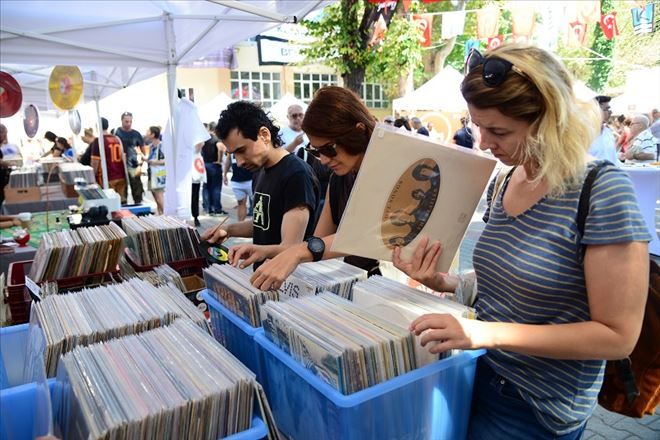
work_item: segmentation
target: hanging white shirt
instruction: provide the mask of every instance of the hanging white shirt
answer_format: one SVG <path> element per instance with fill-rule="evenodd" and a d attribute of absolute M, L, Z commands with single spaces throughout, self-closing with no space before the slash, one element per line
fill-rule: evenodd
<path fill-rule="evenodd" d="M 174 125 L 176 137 L 176 144 L 172 138 L 171 121 L 168 121 L 163 137 L 166 172 L 167 175 L 165 193 L 164 213 L 185 220 L 191 219 L 192 166 L 195 153 L 195 145 L 210 138 L 210 134 L 205 128 L 198 114 L 197 108 L 193 102 L 186 98 L 182 98 L 177 105 L 174 112 Z"/>
<path fill-rule="evenodd" d="M 464 33 L 465 17 L 466 16 L 465 11 L 453 11 L 451 12 L 446 12 L 442 14 L 442 19 L 441 36 L 442 40 L 451 38 L 455 36 L 461 35 Z"/>

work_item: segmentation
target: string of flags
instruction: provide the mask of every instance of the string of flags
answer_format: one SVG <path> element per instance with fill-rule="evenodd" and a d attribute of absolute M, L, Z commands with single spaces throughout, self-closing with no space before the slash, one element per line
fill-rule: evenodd
<path fill-rule="evenodd" d="M 478 48 L 484 40 L 487 49 L 498 47 L 506 41 L 522 43 L 530 42 L 533 37 L 539 46 L 552 51 L 557 50 L 557 42 L 561 40 L 567 47 L 582 47 L 588 44 L 588 35 L 593 26 L 600 26 L 606 39 L 611 40 L 619 35 L 616 11 L 602 11 L 600 0 L 537 2 L 512 0 L 504 3 L 503 9 L 493 2 L 478 10 L 412 14 L 411 19 L 419 29 L 421 47 L 429 47 L 432 43 L 432 28 L 434 17 L 440 15 L 442 22 L 440 39 L 445 40 L 464 34 L 466 13 L 476 12 L 477 25 L 476 38 L 470 39 L 465 45 L 466 55 L 472 47 Z M 656 4 L 647 0 L 627 0 L 626 4 L 631 7 L 632 24 L 634 35 L 655 32 Z M 508 35 L 501 34 L 499 25 L 502 9 L 508 10 L 511 14 L 512 32 Z M 372 45 L 382 41 L 387 30 L 387 26 L 381 15 L 374 27 Z M 368 0 L 377 5 L 381 14 L 392 14 L 396 8 L 397 1 L 385 0 Z M 407 13 L 411 0 L 403 0 L 403 7 Z M 421 0 L 425 3 L 429 3 L 447 0 Z M 537 13 L 542 18 L 537 24 Z"/>

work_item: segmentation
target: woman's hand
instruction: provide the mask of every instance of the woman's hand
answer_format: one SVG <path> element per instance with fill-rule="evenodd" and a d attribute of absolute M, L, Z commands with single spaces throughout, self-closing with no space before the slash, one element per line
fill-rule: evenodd
<path fill-rule="evenodd" d="M 442 245 L 437 241 L 432 242 L 425 236 L 419 243 L 415 249 L 410 261 L 405 261 L 400 258 L 401 248 L 397 246 L 393 251 L 393 262 L 394 266 L 405 273 L 413 279 L 436 291 L 454 292 L 458 281 L 455 277 L 449 276 L 448 274 L 439 272 L 436 269 L 439 258 L 442 253 Z"/>
<path fill-rule="evenodd" d="M 421 343 L 423 347 L 430 343 L 429 353 L 440 353 L 453 349 L 467 349 L 488 348 L 486 323 L 474 320 L 462 318 L 457 318 L 449 314 L 437 314 L 435 313 L 422 315 L 411 323 L 409 330 L 418 336 L 422 334 Z"/>
<path fill-rule="evenodd" d="M 239 267 L 239 261 L 243 260 L 240 267 L 242 269 L 256 262 L 263 261 L 270 256 L 265 247 L 252 244 L 245 244 L 234 246 L 229 250 L 228 257 L 229 263 L 235 267 Z"/>
<path fill-rule="evenodd" d="M 300 262 L 298 255 L 298 251 L 297 247 L 292 247 L 276 256 L 272 259 L 267 261 L 256 270 L 251 278 L 252 285 L 261 290 L 272 290 L 279 289 L 288 276 L 294 271 Z"/>

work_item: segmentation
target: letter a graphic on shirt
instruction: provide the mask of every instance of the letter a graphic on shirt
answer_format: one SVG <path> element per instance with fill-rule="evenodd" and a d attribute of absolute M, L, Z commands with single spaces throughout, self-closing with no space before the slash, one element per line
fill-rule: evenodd
<path fill-rule="evenodd" d="M 270 195 L 258 192 L 255 192 L 254 197 L 253 220 L 253 226 L 261 229 L 265 231 L 269 229 L 270 224 L 269 211 L 270 199 Z"/>

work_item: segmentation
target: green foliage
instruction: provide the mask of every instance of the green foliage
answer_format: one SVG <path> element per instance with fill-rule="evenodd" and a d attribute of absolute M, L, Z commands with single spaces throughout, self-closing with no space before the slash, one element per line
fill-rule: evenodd
<path fill-rule="evenodd" d="M 593 60 L 589 63 L 591 66 L 591 74 L 587 83 L 588 87 L 597 92 L 602 92 L 608 80 L 609 75 L 612 68 L 611 61 L 609 60 Z M 597 23 L 594 28 L 593 37 L 593 42 L 591 49 L 595 52 L 607 58 L 611 58 L 613 50 L 613 40 L 607 40 L 600 26 Z M 601 5 L 602 11 L 607 11 L 611 10 L 611 0 L 602 0 Z"/>

